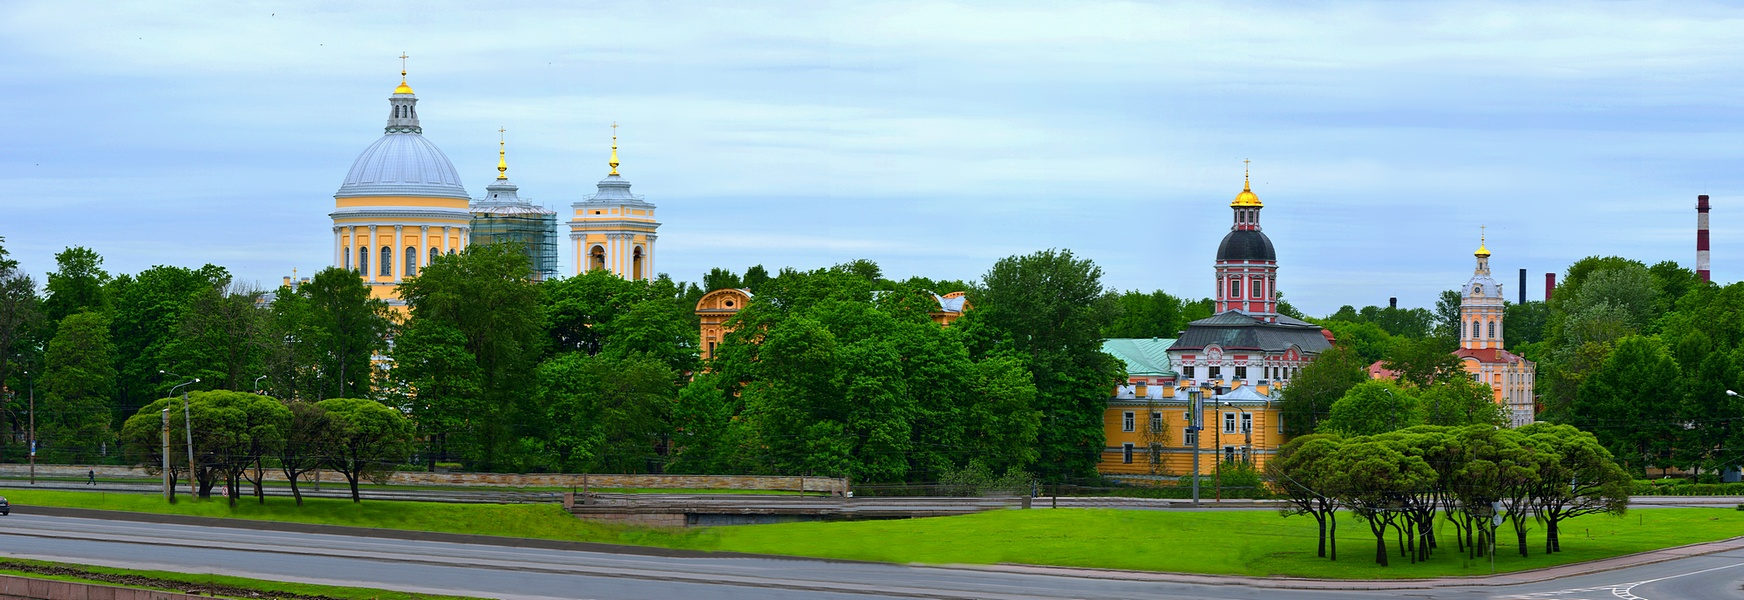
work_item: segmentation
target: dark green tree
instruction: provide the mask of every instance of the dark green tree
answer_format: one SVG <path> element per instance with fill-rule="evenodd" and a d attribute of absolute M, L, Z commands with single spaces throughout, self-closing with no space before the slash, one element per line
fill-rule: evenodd
<path fill-rule="evenodd" d="M 333 422 L 332 436 L 326 439 L 329 445 L 322 451 L 327 467 L 342 474 L 347 480 L 353 501 L 360 502 L 359 483 L 361 478 L 384 477 L 393 472 L 408 456 L 411 449 L 412 425 L 398 410 L 369 399 L 334 398 L 322 401 L 318 404 Z"/>
<path fill-rule="evenodd" d="M 1181 320 L 1183 304 L 1180 299 L 1160 290 L 1147 293 L 1135 290 L 1111 295 L 1115 310 L 1113 320 L 1103 328 L 1103 336 L 1109 338 L 1174 338 L 1184 329 L 1185 322 Z"/>
<path fill-rule="evenodd" d="M 643 355 L 589 355 L 564 352 L 538 366 L 540 404 L 545 412 L 541 419 L 551 428 L 545 436 L 557 467 L 566 472 L 640 473 L 658 470 L 671 429 L 670 416 L 677 390 L 673 383 L 677 376 L 663 362 Z"/>
<path fill-rule="evenodd" d="M 390 310 L 384 301 L 372 298 L 368 287 L 356 273 L 335 267 L 330 267 L 315 274 L 309 283 L 301 285 L 297 292 L 299 309 L 283 313 L 296 321 L 280 324 L 277 330 L 289 336 L 282 340 L 295 359 L 294 367 L 300 371 L 318 373 L 318 390 L 306 398 L 314 400 L 371 393 L 373 376 L 372 357 L 386 348 L 386 338 L 391 325 Z M 275 308 L 288 300 L 285 294 L 275 300 Z"/>
<path fill-rule="evenodd" d="M 1682 427 L 1673 419 L 1668 419 L 1661 405 L 1676 393 L 1662 382 L 1677 380 L 1681 374 L 1680 368 L 1663 342 L 1654 337 L 1632 336 L 1619 340 L 1615 348 L 1580 385 L 1575 401 L 1570 407 L 1568 423 L 1593 433 L 1602 444 L 1628 468 L 1640 473 L 1642 468 L 1671 466 L 1670 445 L 1681 436 Z"/>
<path fill-rule="evenodd" d="M 18 416 L 24 413 L 10 405 L 13 396 L 28 388 L 28 378 L 22 372 L 41 373 L 42 351 L 45 344 L 50 323 L 44 319 L 34 279 L 17 269 L 18 263 L 9 257 L 9 252 L 4 246 L 4 237 L 0 237 L 0 389 L 0 415 L 4 415 L 3 439 L 0 443 L 0 450 L 17 438 L 12 433 L 18 430 Z"/>
<path fill-rule="evenodd" d="M 44 301 L 43 312 L 53 322 L 58 323 L 67 316 L 83 311 L 104 312 L 110 307 L 104 289 L 112 277 L 101 267 L 103 259 L 93 250 L 79 246 L 72 246 L 55 255 L 57 269 L 47 275 L 47 297 Z"/>
<path fill-rule="evenodd" d="M 1329 416 L 1332 406 L 1352 388 L 1369 380 L 1366 362 L 1354 351 L 1341 343 L 1321 354 L 1294 376 L 1281 392 L 1280 410 L 1285 432 L 1289 435 L 1303 435 L 1312 433 L 1318 429 L 1320 422 Z"/>
<path fill-rule="evenodd" d="M 38 400 L 38 439 L 43 440 L 44 452 L 54 460 L 85 464 L 96 462 L 104 453 L 112 439 L 110 404 L 115 391 L 116 377 L 114 346 L 110 340 L 109 319 L 101 313 L 79 312 L 63 319 L 46 352 L 46 370 L 38 385 L 43 397 Z"/>
<path fill-rule="evenodd" d="M 1543 461 L 1539 466 L 1538 488 L 1532 491 L 1535 516 L 1546 525 L 1546 554 L 1561 551 L 1559 526 L 1565 519 L 1592 514 L 1608 514 L 1622 515 L 1627 509 L 1631 480 L 1627 473 L 1615 463 L 1611 455 L 1593 435 L 1570 426 L 1539 422 L 1522 427 L 1518 432 L 1543 451 L 1554 455 L 1556 459 Z"/>
<path fill-rule="evenodd" d="M 1383 379 L 1364 382 L 1353 387 L 1342 397 L 1332 404 L 1327 418 L 1318 424 L 1317 431 L 1324 433 L 1337 433 L 1347 436 L 1374 435 L 1423 424 L 1424 416 L 1421 402 L 1414 391 Z"/>
<path fill-rule="evenodd" d="M 207 265 L 197 270 L 178 267 L 155 266 L 132 276 L 121 275 L 110 282 L 106 293 L 113 303 L 111 336 L 116 345 L 118 384 L 117 414 L 130 414 L 169 391 L 170 387 L 181 382 L 161 372 L 174 369 L 167 351 L 176 340 L 180 322 L 192 310 L 199 295 L 228 285 L 231 276 L 221 267 Z M 197 384 L 197 389 L 208 387 L 210 382 Z"/>
<path fill-rule="evenodd" d="M 1439 380 L 1466 376 L 1459 359 L 1452 353 L 1455 348 L 1455 340 L 1448 338 L 1396 338 L 1383 361 L 1383 367 L 1396 372 L 1400 382 L 1420 388 L 1424 388 Z"/>

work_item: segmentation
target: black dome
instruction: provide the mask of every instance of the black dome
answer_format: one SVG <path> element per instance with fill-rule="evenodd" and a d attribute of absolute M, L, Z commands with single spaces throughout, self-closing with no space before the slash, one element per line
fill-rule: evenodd
<path fill-rule="evenodd" d="M 1216 261 L 1277 261 L 1273 245 L 1265 234 L 1257 230 L 1233 230 L 1225 236 L 1219 246 Z"/>

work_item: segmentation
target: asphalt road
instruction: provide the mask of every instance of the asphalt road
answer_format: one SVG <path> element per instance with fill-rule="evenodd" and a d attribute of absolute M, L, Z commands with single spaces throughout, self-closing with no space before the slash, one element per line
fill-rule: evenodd
<path fill-rule="evenodd" d="M 1744 598 L 1744 549 L 1556 580 L 1510 586 L 1375 590 L 1307 590 L 1029 574 L 999 571 L 789 559 L 700 556 L 663 556 L 518 548 L 502 546 L 53 517 L 17 514 L 0 519 L 0 555 L 94 564 L 502 598 L 608 598 L 612 599 L 729 598 L 815 598 L 863 600 L 870 597 L 1056 599 L 1060 598 L 1257 599 L 1410 598 L 1575 600 L 1579 599 L 1712 600 Z"/>

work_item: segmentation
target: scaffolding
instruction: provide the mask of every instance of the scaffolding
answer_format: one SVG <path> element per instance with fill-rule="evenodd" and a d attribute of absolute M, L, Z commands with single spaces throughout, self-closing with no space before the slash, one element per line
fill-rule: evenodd
<path fill-rule="evenodd" d="M 532 267 L 532 278 L 537 281 L 556 276 L 558 271 L 558 228 L 556 212 L 524 201 L 494 202 L 475 200 L 471 206 L 470 244 L 513 243 L 523 248 Z"/>

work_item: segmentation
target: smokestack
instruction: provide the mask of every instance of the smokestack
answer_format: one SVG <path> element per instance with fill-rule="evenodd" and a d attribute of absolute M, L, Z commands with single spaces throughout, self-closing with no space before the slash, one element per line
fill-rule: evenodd
<path fill-rule="evenodd" d="M 1550 301 L 1553 292 L 1556 285 L 1556 273 L 1545 273 L 1545 288 L 1544 301 L 1546 302 Z"/>
<path fill-rule="evenodd" d="M 1703 282 L 1710 282 L 1709 210 L 1709 195 L 1698 195 L 1696 244 L 1697 244 L 1696 272 Z"/>
<path fill-rule="evenodd" d="M 1389 308 L 1397 309 L 1397 297 L 1389 297 Z"/>
<path fill-rule="evenodd" d="M 1527 303 L 1526 296 L 1527 269 L 1521 268 L 1518 273 L 1519 277 L 1518 298 L 1518 303 L 1523 304 Z"/>

